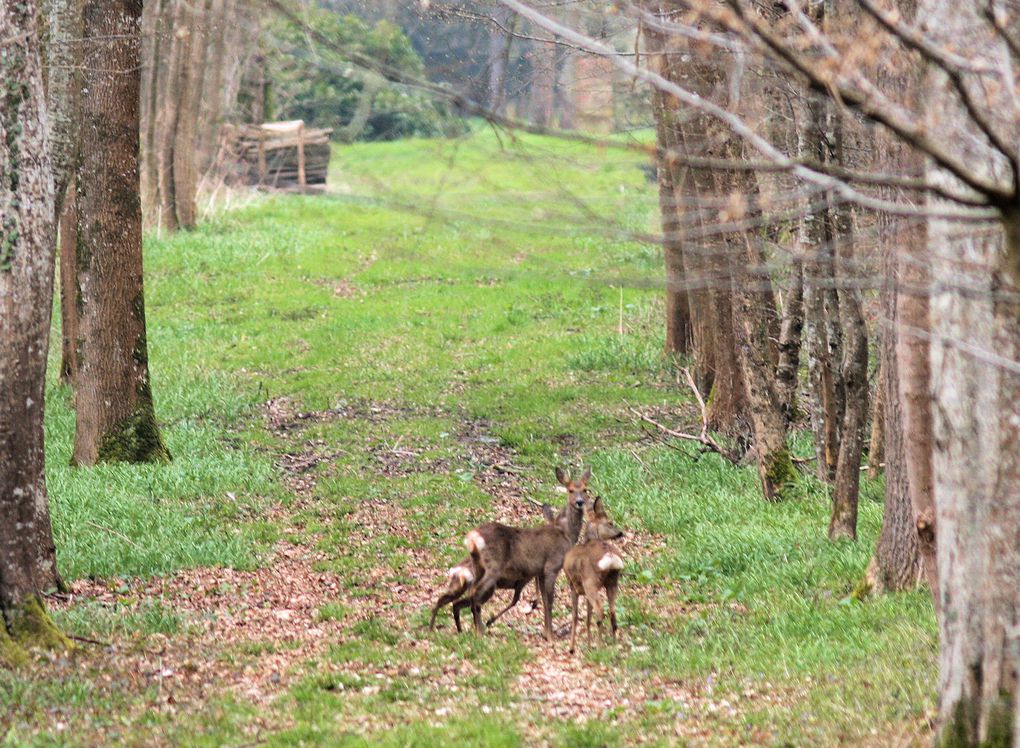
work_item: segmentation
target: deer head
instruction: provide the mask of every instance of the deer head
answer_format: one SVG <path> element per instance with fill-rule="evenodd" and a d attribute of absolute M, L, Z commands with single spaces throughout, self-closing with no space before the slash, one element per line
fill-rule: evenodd
<path fill-rule="evenodd" d="M 611 540 L 624 537 L 624 533 L 612 523 L 606 512 L 604 502 L 601 497 L 596 496 L 588 515 L 588 523 L 585 529 L 584 537 L 586 541 L 593 540 Z"/>
<path fill-rule="evenodd" d="M 580 534 L 584 510 L 590 507 L 591 503 L 587 491 L 588 482 L 592 476 L 590 467 L 585 470 L 578 480 L 573 480 L 567 472 L 558 466 L 555 471 L 557 479 L 568 495 L 563 513 L 556 519 L 572 543 L 576 541 Z"/>

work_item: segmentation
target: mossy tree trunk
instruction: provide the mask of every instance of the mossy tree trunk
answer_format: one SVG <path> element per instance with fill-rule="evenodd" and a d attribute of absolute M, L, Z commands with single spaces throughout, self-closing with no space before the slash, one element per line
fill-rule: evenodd
<path fill-rule="evenodd" d="M 81 101 L 81 161 L 77 181 L 79 346 L 76 400 L 77 423 L 73 463 L 86 466 L 101 461 L 151 462 L 170 459 L 155 420 L 149 374 L 143 291 L 141 213 L 139 191 L 139 100 L 141 0 L 86 0 L 84 11 L 85 60 L 83 84 L 90 94 Z"/>
<path fill-rule="evenodd" d="M 17 664 L 23 657 L 23 645 L 66 645 L 66 640 L 56 631 L 42 607 L 40 593 L 59 586 L 44 470 L 44 441 L 43 424 L 46 366 L 52 305 L 55 244 L 55 191 L 48 137 L 48 123 L 39 46 L 38 7 L 35 0 L 0 0 L 0 81 L 0 215 L 3 224 L 0 233 L 0 519 L 0 663 Z"/>

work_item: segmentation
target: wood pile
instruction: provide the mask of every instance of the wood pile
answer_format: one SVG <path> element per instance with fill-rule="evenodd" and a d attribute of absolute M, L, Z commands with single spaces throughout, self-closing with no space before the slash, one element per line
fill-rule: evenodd
<path fill-rule="evenodd" d="M 330 139 L 331 129 L 307 128 L 301 120 L 253 125 L 224 125 L 221 143 L 225 171 L 236 180 L 245 184 L 276 188 L 325 184 L 331 152 Z"/>

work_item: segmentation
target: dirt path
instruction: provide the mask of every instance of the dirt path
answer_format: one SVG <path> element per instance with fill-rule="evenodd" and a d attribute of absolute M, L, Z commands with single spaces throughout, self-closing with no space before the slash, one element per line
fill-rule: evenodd
<path fill-rule="evenodd" d="M 436 561 L 431 550 L 413 542 L 403 551 L 405 562 L 398 570 L 379 562 L 354 581 L 321 569 L 337 558 L 315 548 L 316 536 L 298 533 L 276 544 L 269 559 L 256 571 L 210 568 L 190 569 L 150 582 L 75 582 L 65 606 L 84 600 L 125 610 L 155 599 L 188 621 L 184 634 L 151 638 L 142 654 L 132 659 L 120 643 L 108 650 L 114 669 L 131 668 L 134 677 L 159 688 L 159 710 L 200 710 L 208 697 L 225 690 L 258 705 L 268 705 L 309 672 L 346 674 L 364 680 L 368 695 L 395 679 L 420 676 L 424 686 L 436 691 L 425 715 L 420 705 L 409 705 L 405 719 L 440 718 L 464 706 L 456 685 L 473 671 L 471 661 L 429 671 L 404 664 L 368 665 L 356 658 L 345 662 L 326 657 L 330 648 L 358 638 L 361 625 L 371 620 L 403 635 L 396 647 L 417 659 L 441 645 L 418 627 L 415 618 L 431 606 L 436 591 L 444 582 L 445 566 Z M 674 725 L 675 732 L 692 738 L 705 728 L 689 716 L 736 707 L 712 698 L 710 685 L 673 683 L 656 674 L 629 672 L 568 655 L 566 637 L 549 646 L 541 636 L 541 612 L 532 608 L 529 594 L 489 632 L 499 638 L 513 630 L 527 651 L 521 671 L 510 685 L 510 699 L 533 717 L 519 726 L 525 730 L 552 717 L 565 720 L 625 720 L 641 715 L 647 702 L 667 702 L 686 717 Z M 330 444 L 302 438 L 306 425 L 339 418 L 354 418 L 381 425 L 405 411 L 379 403 L 313 413 L 300 413 L 288 399 L 276 399 L 265 406 L 265 426 L 286 445 L 277 460 L 284 484 L 297 496 L 293 506 L 272 518 L 287 528 L 296 510 L 314 501 L 319 464 L 331 460 Z M 475 483 L 493 498 L 493 518 L 516 524 L 537 522 L 539 512 L 520 498 L 536 495 L 538 481 L 514 463 L 515 455 L 490 434 L 487 422 L 469 419 L 457 437 L 465 463 L 473 466 Z M 354 507 L 344 545 L 334 553 L 370 560 L 379 537 L 415 538 L 404 507 L 397 502 L 365 498 Z M 452 469 L 450 463 L 422 461 L 414 446 L 398 447 L 370 451 L 365 459 L 381 480 L 411 471 Z M 637 597 L 644 607 L 683 615 L 684 605 L 672 592 L 647 585 L 625 585 L 622 594 Z M 661 546 L 662 538 L 637 537 L 624 547 L 630 563 L 639 567 Z M 568 610 L 561 578 L 555 625 L 565 629 Z M 288 725 L 278 717 L 257 719 L 254 727 L 273 731 Z M 365 715 L 362 730 L 386 727 Z M 447 631 L 453 628 L 448 608 L 440 620 Z M 634 647 L 624 627 L 619 646 Z M 342 608 L 342 615 L 324 615 L 332 606 Z"/>

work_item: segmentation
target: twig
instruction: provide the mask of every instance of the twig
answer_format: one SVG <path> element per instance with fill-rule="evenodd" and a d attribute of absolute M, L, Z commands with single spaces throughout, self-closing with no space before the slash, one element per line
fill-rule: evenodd
<path fill-rule="evenodd" d="M 493 464 L 492 468 L 499 472 L 511 474 L 524 474 L 525 471 L 510 464 L 498 463 L 500 464 Z"/>
<path fill-rule="evenodd" d="M 707 436 L 708 428 L 708 423 L 707 406 L 688 368 L 684 367 L 681 370 L 685 377 L 687 383 L 694 395 L 698 403 L 701 415 L 702 423 L 702 431 L 701 435 L 703 438 Z"/>
<path fill-rule="evenodd" d="M 112 647 L 112 643 L 75 635 L 67 635 L 68 638 L 72 640 L 104 647 Z"/>
<path fill-rule="evenodd" d="M 115 535 L 123 540 L 138 550 L 144 550 L 140 545 L 125 535 L 117 531 L 90 520 L 85 520 L 85 523 L 95 528 Z"/>
<path fill-rule="evenodd" d="M 733 451 L 726 448 L 720 444 L 707 433 L 707 429 L 703 428 L 702 435 L 695 435 L 674 430 L 656 421 L 650 417 L 633 408 L 628 409 L 642 421 L 653 426 L 663 433 L 675 438 L 699 443 L 709 450 L 718 454 L 735 465 L 739 463 L 739 458 Z"/>

